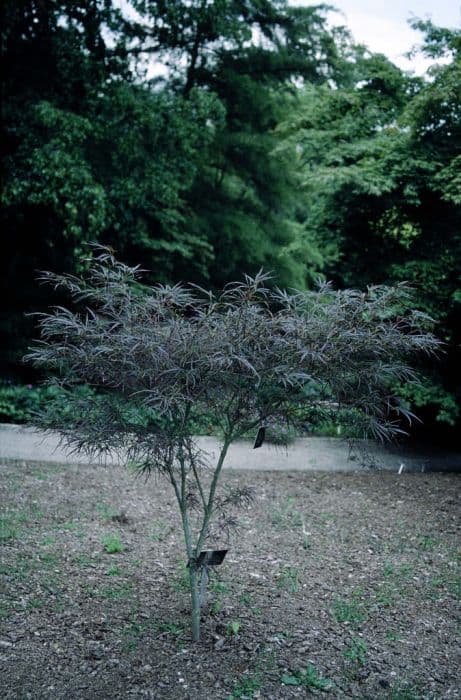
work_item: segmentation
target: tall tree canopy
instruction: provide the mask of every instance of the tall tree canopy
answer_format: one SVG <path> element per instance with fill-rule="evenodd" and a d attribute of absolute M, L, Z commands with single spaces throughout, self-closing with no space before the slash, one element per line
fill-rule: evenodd
<path fill-rule="evenodd" d="M 447 344 L 445 360 L 436 367 L 429 367 L 426 388 L 408 396 L 414 403 L 427 406 L 430 417 L 454 425 L 458 419 L 461 394 L 459 343 L 461 339 L 461 105 L 459 87 L 461 83 L 460 32 L 437 29 L 429 22 L 416 22 L 416 26 L 426 33 L 425 52 L 435 57 L 444 56 L 448 62 L 433 69 L 427 81 L 409 77 L 383 57 L 358 53 L 351 83 L 338 89 L 329 85 L 309 86 L 303 91 L 301 104 L 285 123 L 284 130 L 288 144 L 296 143 L 304 188 L 307 226 L 329 256 L 324 272 L 342 286 L 363 286 L 375 282 L 411 281 L 417 289 L 418 303 L 439 322 L 439 332 Z"/>
<path fill-rule="evenodd" d="M 164 2 L 137 1 L 133 3 L 142 18 L 136 46 L 140 54 L 163 63 L 167 70 L 163 83 L 169 89 L 188 98 L 195 89 L 216 95 L 223 110 L 223 119 L 215 125 L 215 133 L 209 148 L 204 151 L 202 163 L 192 186 L 185 195 L 188 232 L 204 236 L 211 245 L 212 255 L 208 270 L 211 281 L 220 284 L 239 275 L 243 268 L 254 271 L 261 266 L 276 270 L 280 283 L 305 285 L 306 280 L 321 264 L 320 251 L 307 243 L 296 215 L 298 206 L 291 159 L 276 149 L 280 139 L 274 129 L 291 105 L 297 80 L 319 83 L 339 77 L 344 62 L 339 54 L 334 35 L 326 30 L 323 8 L 290 8 L 285 0 L 253 0 L 211 3 L 204 0 L 181 3 L 171 0 Z"/>
<path fill-rule="evenodd" d="M 340 60 L 333 37 L 327 32 L 321 10 L 288 8 L 287 2 L 259 0 L 209 3 L 204 0 L 124 3 L 124 12 L 111 0 L 80 2 L 69 0 L 9 0 L 4 5 L 3 161 L 4 175 L 2 227 L 5 245 L 2 268 L 2 326 L 9 336 L 10 353 L 5 362 L 16 364 L 29 329 L 22 312 L 44 305 L 49 297 L 33 283 L 36 269 L 46 268 L 74 270 L 83 243 L 90 240 L 113 245 L 127 261 L 141 260 L 158 280 L 194 279 L 219 284 L 245 271 L 252 272 L 262 266 L 276 271 L 280 283 L 304 286 L 309 271 L 322 265 L 319 250 L 303 241 L 304 232 L 296 217 L 297 206 L 289 158 L 274 149 L 279 141 L 274 129 L 292 98 L 295 80 L 324 81 L 339 71 Z M 144 69 L 156 65 L 164 80 L 150 78 Z"/>

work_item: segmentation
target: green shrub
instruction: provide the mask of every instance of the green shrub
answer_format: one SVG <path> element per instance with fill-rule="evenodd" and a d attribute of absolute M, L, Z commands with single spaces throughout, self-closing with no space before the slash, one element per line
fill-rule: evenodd
<path fill-rule="evenodd" d="M 433 406 L 436 411 L 436 422 L 455 427 L 460 415 L 459 407 L 455 395 L 446 390 L 434 381 L 428 378 L 425 378 L 419 385 L 407 384 L 396 387 L 396 393 L 411 406 L 414 408 L 419 409 L 429 406 Z"/>
<path fill-rule="evenodd" d="M 0 422 L 7 423 L 34 423 L 36 416 L 46 413 L 50 420 L 58 416 L 66 426 L 70 427 L 75 425 L 87 416 L 88 411 L 94 410 L 97 405 L 106 400 L 103 394 L 84 384 L 73 387 L 71 390 L 51 384 L 47 385 L 18 385 L 3 383 L 0 387 Z M 151 425 L 158 422 L 158 415 L 151 409 L 127 404 L 124 408 L 124 419 L 134 427 Z M 47 427 L 42 420 L 42 426 Z"/>
<path fill-rule="evenodd" d="M 53 387 L 35 387 L 29 384 L 25 385 L 2 384 L 0 387 L 0 421 L 6 423 L 23 423 L 30 422 L 37 411 L 44 407 L 45 403 L 54 398 L 55 394 L 57 390 Z"/>

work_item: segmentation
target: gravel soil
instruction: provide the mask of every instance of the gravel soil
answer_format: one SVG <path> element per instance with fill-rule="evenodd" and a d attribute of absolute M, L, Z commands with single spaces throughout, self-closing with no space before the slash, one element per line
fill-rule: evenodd
<path fill-rule="evenodd" d="M 238 698 L 282 699 L 311 697 L 409 700 L 461 698 L 460 619 L 460 476 L 456 474 L 367 472 L 339 473 L 224 472 L 222 484 L 250 484 L 255 490 L 256 502 L 238 513 L 240 528 L 229 544 L 220 536 L 209 543 L 212 548 L 230 547 L 224 563 L 213 571 L 202 619 L 202 642 L 194 644 L 190 641 L 187 579 L 181 530 L 172 491 L 160 478 L 144 482 L 121 468 L 6 461 L 1 464 L 2 589 L 0 651 L 1 700 L 72 700 L 153 698 L 157 700 L 234 700 Z"/>

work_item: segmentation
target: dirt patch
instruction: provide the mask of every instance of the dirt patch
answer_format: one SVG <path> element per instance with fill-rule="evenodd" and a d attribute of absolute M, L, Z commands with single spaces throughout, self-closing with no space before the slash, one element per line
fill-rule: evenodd
<path fill-rule="evenodd" d="M 2 464 L 2 574 L 4 581 L 0 645 L 3 700 L 155 698 L 159 700 L 253 698 L 297 698 L 317 694 L 327 698 L 451 699 L 460 697 L 459 611 L 460 575 L 459 476 L 450 474 L 340 473 L 225 472 L 223 483 L 246 483 L 256 487 L 256 504 L 240 513 L 241 529 L 210 585 L 209 600 L 203 615 L 203 641 L 196 646 L 190 642 L 188 600 L 181 533 L 171 490 L 160 480 L 140 481 L 119 467 L 60 466 L 55 464 L 11 462 Z"/>

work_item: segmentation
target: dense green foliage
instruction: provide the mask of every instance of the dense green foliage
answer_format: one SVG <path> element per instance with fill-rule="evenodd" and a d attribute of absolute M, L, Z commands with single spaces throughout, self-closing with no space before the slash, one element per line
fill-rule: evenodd
<path fill-rule="evenodd" d="M 2 159 L 3 165 L 0 333 L 2 337 L 0 375 L 34 382 L 35 376 L 20 363 L 33 331 L 33 320 L 24 313 L 47 308 L 51 293 L 36 282 L 37 269 L 78 272 L 82 250 L 90 240 L 110 245 L 129 263 L 141 261 L 153 282 L 193 281 L 216 287 L 262 267 L 275 273 L 279 286 L 306 288 L 321 274 L 343 287 L 408 280 L 417 287 L 419 304 L 439 322 L 439 335 L 449 344 L 442 364 L 428 363 L 426 388 L 404 394 L 413 405 L 426 410 L 427 418 L 453 425 L 459 420 L 460 384 L 459 379 L 461 240 L 460 32 L 435 27 L 429 22 L 414 22 L 425 38 L 424 52 L 435 59 L 446 59 L 425 79 L 408 76 L 385 58 L 353 45 L 344 29 L 327 30 L 325 7 L 290 7 L 286 0 L 166 1 L 132 0 L 122 5 L 111 0 L 4 0 L 3 11 Z"/>
<path fill-rule="evenodd" d="M 52 406 L 54 411 L 66 418 L 78 418 L 74 408 L 79 400 L 83 405 L 90 400 L 94 400 L 95 394 L 90 387 L 79 387 L 73 395 L 74 403 L 70 405 L 68 393 L 54 385 L 16 385 L 4 383 L 0 385 L 0 422 L 23 424 L 24 423 L 33 423 L 46 408 Z"/>
<path fill-rule="evenodd" d="M 434 69 L 428 82 L 408 77 L 382 56 L 358 55 L 349 85 L 338 88 L 310 86 L 303 91 L 300 104 L 283 126 L 288 143 L 297 143 L 307 223 L 313 237 L 320 242 L 327 262 L 323 272 L 342 286 L 363 286 L 372 283 L 392 283 L 407 279 L 417 290 L 418 305 L 438 321 L 438 332 L 446 343 L 446 353 L 442 363 L 427 365 L 427 382 L 415 392 L 405 387 L 401 390 L 416 407 L 427 409 L 427 417 L 454 426 L 459 418 L 460 383 L 461 275 L 461 103 L 459 88 L 461 81 L 461 32 L 438 31 L 429 23 L 417 23 L 427 34 L 426 52 L 444 56 L 448 62 Z"/>
<path fill-rule="evenodd" d="M 319 81 L 335 71 L 336 49 L 317 11 L 291 11 L 284 2 L 132 2 L 141 14 L 137 20 L 122 15 L 110 1 L 85 2 L 24 0 L 4 3 L 4 95 L 3 134 L 4 180 L 2 226 L 4 238 L 1 298 L 8 308 L 1 321 L 10 343 L 2 364 L 15 366 L 24 348 L 23 334 L 30 335 L 30 325 L 23 311 L 46 306 L 50 296 L 33 282 L 37 269 L 76 270 L 83 243 L 96 240 L 113 246 L 126 260 L 141 261 L 156 280 L 191 279 L 217 284 L 245 270 L 251 272 L 262 266 L 278 271 L 281 284 L 304 283 L 307 267 L 320 263 L 319 252 L 301 244 L 293 212 L 295 204 L 287 158 L 272 155 L 277 139 L 273 129 L 287 102 L 290 82 L 297 76 Z M 148 57 L 169 71 L 165 79 L 149 80 L 142 71 Z M 264 46 L 251 36 L 264 35 Z M 12 299 L 7 292 L 16 289 Z"/>

